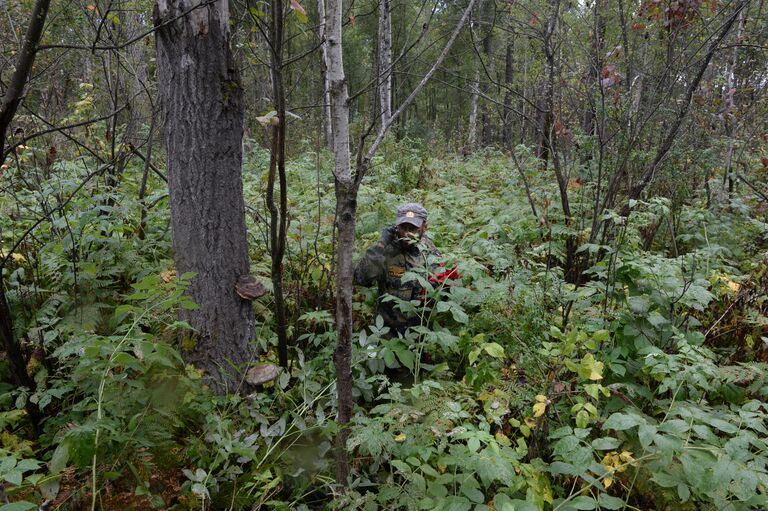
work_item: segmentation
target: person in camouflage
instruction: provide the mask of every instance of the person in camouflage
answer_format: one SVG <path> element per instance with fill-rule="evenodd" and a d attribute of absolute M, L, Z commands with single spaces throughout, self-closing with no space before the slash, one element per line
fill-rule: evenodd
<path fill-rule="evenodd" d="M 354 269 L 354 280 L 357 285 L 368 286 L 377 283 L 380 295 L 376 308 L 376 313 L 382 316 L 385 325 L 390 328 L 390 334 L 404 333 L 407 328 L 419 324 L 419 316 L 405 314 L 397 308 L 395 302 L 381 300 L 385 294 L 392 295 L 404 300 L 421 300 L 422 288 L 416 280 L 403 282 L 401 278 L 406 272 L 430 265 L 432 271 L 438 266 L 428 261 L 430 255 L 439 256 L 439 252 L 425 233 L 427 228 L 427 210 L 418 203 L 408 203 L 400 206 L 397 210 L 395 224 L 387 227 L 382 232 L 379 241 L 367 250 Z"/>

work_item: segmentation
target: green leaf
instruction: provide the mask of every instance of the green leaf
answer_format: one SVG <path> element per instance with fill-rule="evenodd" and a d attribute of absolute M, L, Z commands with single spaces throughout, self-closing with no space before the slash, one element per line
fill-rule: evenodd
<path fill-rule="evenodd" d="M 738 499 L 742 501 L 748 500 L 754 496 L 756 492 L 758 481 L 756 474 L 751 469 L 744 470 L 743 469 L 737 471 L 733 478 L 733 481 L 730 487 L 733 494 Z"/>
<path fill-rule="evenodd" d="M 400 460 L 393 460 L 389 463 L 397 469 L 397 470 L 405 475 L 407 475 L 411 474 L 411 469 L 409 465 L 405 462 Z"/>
<path fill-rule="evenodd" d="M 473 502 L 478 503 L 484 503 L 484 496 L 482 492 L 475 486 L 469 484 L 463 483 L 460 487 L 460 491 Z"/>
<path fill-rule="evenodd" d="M 738 428 L 734 425 L 721 419 L 714 418 L 707 421 L 709 424 L 717 429 L 726 433 L 733 434 L 737 432 Z"/>
<path fill-rule="evenodd" d="M 396 351 L 397 356 L 404 366 L 410 370 L 413 370 L 414 366 L 414 362 L 415 358 L 413 354 L 408 348 L 403 348 Z"/>
<path fill-rule="evenodd" d="M 602 437 L 592 441 L 592 447 L 597 450 L 614 450 L 619 447 L 620 443 L 618 439 L 611 437 Z"/>
<path fill-rule="evenodd" d="M 580 410 L 577 414 L 575 420 L 576 424 L 579 428 L 583 428 L 587 426 L 589 423 L 589 413 L 584 410 Z"/>
<path fill-rule="evenodd" d="M 572 465 L 568 463 L 560 462 L 553 462 L 548 466 L 548 471 L 553 474 L 561 474 L 578 475 L 579 471 Z"/>
<path fill-rule="evenodd" d="M 483 349 L 491 356 L 498 359 L 504 359 L 504 348 L 496 342 L 489 342 L 484 345 Z"/>
<path fill-rule="evenodd" d="M 21 485 L 23 478 L 23 472 L 16 470 L 3 474 L 3 479 L 12 484 L 16 486 Z"/>
<path fill-rule="evenodd" d="M 632 296 L 627 298 L 627 302 L 632 313 L 636 314 L 641 316 L 646 314 L 650 308 L 650 303 L 645 296 Z"/>
<path fill-rule="evenodd" d="M 690 496 L 690 491 L 687 485 L 681 483 L 677 485 L 677 493 L 682 503 L 687 502 Z"/>
<path fill-rule="evenodd" d="M 454 304 L 451 308 L 451 313 L 454 320 L 459 323 L 464 324 L 468 323 L 469 319 L 468 316 L 461 306 L 457 305 L 458 304 Z"/>
<path fill-rule="evenodd" d="M 474 365 L 478 358 L 480 353 L 480 348 L 475 348 L 469 353 L 468 358 L 469 366 Z"/>
<path fill-rule="evenodd" d="M 600 507 L 605 509 L 612 510 L 618 510 L 624 507 L 625 503 L 622 499 L 603 493 L 601 493 L 598 498 L 598 503 Z"/>
<path fill-rule="evenodd" d="M 494 506 L 497 511 L 516 511 L 516 508 L 512 502 L 512 501 L 507 495 L 499 493 L 494 497 L 493 502 Z"/>
<path fill-rule="evenodd" d="M 640 424 L 638 431 L 638 435 L 640 443 L 643 448 L 650 446 L 657 432 L 656 426 L 644 424 Z"/>
<path fill-rule="evenodd" d="M 25 501 L 18 501 L 20 502 L 15 502 L 3 505 L 0 509 L 0 511 L 25 511 L 33 509 L 37 509 L 38 505 Z"/>
<path fill-rule="evenodd" d="M 674 487 L 681 483 L 680 479 L 669 474 L 662 472 L 657 472 L 653 474 L 651 479 L 655 482 L 660 486 L 667 488 Z"/>
<path fill-rule="evenodd" d="M 597 508 L 597 503 L 594 498 L 586 496 L 579 496 L 568 502 L 567 505 L 578 510 L 591 510 Z"/>
<path fill-rule="evenodd" d="M 610 415 L 603 425 L 603 429 L 611 429 L 619 431 L 625 430 L 639 425 L 644 422 L 639 416 L 617 412 Z"/>

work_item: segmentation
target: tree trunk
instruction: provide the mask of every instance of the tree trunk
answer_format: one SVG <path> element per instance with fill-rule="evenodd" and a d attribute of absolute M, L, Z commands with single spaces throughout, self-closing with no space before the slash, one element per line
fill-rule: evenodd
<path fill-rule="evenodd" d="M 331 108 L 330 89 L 326 63 L 328 62 L 327 53 L 327 46 L 324 42 L 326 39 L 326 23 L 325 0 L 318 0 L 317 4 L 319 21 L 318 35 L 321 42 L 321 47 L 322 59 L 320 69 L 321 69 L 323 88 L 323 129 L 326 147 L 333 150 L 333 139 L 331 113 Z"/>
<path fill-rule="evenodd" d="M 22 46 L 18 54 L 15 68 L 7 87 L 4 91 L 3 99 L 0 105 L 0 165 L 6 158 L 5 140 L 8 129 L 24 97 L 24 90 L 32 69 L 49 8 L 50 0 L 38 0 L 35 4 Z M 13 321 L 9 305 L 5 293 L 5 283 L 2 277 L 4 268 L 12 253 L 7 253 L 0 260 L 0 341 L 10 365 L 14 381 L 17 385 L 26 387 L 34 391 L 34 382 L 28 372 L 22 349 L 13 332 Z M 40 433 L 41 414 L 36 404 L 27 401 L 26 408 L 36 435 Z"/>
<path fill-rule="evenodd" d="M 342 0 L 328 0 L 326 14 L 326 70 L 329 83 L 335 165 L 336 211 L 338 239 L 337 244 L 336 277 L 336 314 L 337 344 L 334 355 L 337 378 L 338 408 L 336 420 L 340 427 L 336 440 L 336 482 L 346 488 L 349 471 L 346 444 L 349 433 L 348 424 L 353 412 L 351 361 L 352 313 L 352 257 L 354 246 L 356 207 L 356 192 L 350 168 L 349 121 L 348 92 L 342 57 Z"/>
<path fill-rule="evenodd" d="M 378 60 L 379 74 L 377 82 L 378 86 L 380 129 L 381 130 L 388 124 L 392 114 L 392 44 L 391 21 L 391 7 L 390 0 L 379 0 L 378 50 Z"/>
<path fill-rule="evenodd" d="M 493 54 L 493 12 L 495 8 L 495 1 L 489 1 L 485 3 L 489 12 L 486 12 L 485 20 L 487 24 L 485 36 L 483 39 L 483 52 L 486 58 L 485 72 L 489 75 L 482 83 L 482 91 L 485 96 L 489 96 L 491 92 L 492 82 L 495 80 L 494 73 L 495 68 Z M 482 135 L 482 146 L 487 147 L 493 144 L 493 130 L 491 120 L 491 111 L 493 107 L 489 101 L 484 100 L 482 108 L 481 121 L 483 130 Z"/>
<path fill-rule="evenodd" d="M 468 154 L 472 153 L 475 149 L 477 144 L 477 121 L 479 90 L 479 70 L 477 70 L 471 86 L 472 93 L 470 110 L 468 132 L 467 149 L 465 152 Z"/>
<path fill-rule="evenodd" d="M 338 404 L 337 419 L 339 430 L 336 439 L 336 469 L 337 483 L 345 487 L 350 473 L 346 446 L 353 409 L 351 363 L 353 271 L 352 261 L 354 246 L 357 199 L 358 190 L 373 157 L 388 131 L 413 101 L 445 59 L 457 37 L 467 20 L 476 0 L 471 0 L 462 17 L 438 58 L 378 133 L 364 157 L 361 147 L 354 177 L 351 173 L 349 135 L 349 102 L 347 84 L 343 66 L 341 21 L 342 11 L 341 0 L 328 0 L 326 21 L 328 32 L 327 70 L 330 86 L 334 140 L 337 244 L 336 265 L 336 320 L 337 342 L 334 357 L 336 367 Z"/>
<path fill-rule="evenodd" d="M 163 123 L 167 152 L 174 257 L 178 274 L 196 272 L 186 292 L 198 305 L 199 309 L 182 311 L 181 318 L 189 322 L 196 331 L 193 346 L 183 352 L 186 360 L 205 371 L 205 381 L 221 392 L 239 384 L 237 369 L 253 358 L 254 350 L 250 343 L 255 330 L 252 305 L 235 294 L 235 285 L 239 277 L 249 274 L 242 180 L 243 92 L 230 47 L 228 0 L 219 0 L 200 7 L 183 16 L 191 4 L 178 0 L 157 0 L 155 12 L 159 96 L 163 107 Z"/>
<path fill-rule="evenodd" d="M 504 112 L 502 142 L 505 148 L 510 148 L 512 141 L 512 128 L 513 112 L 512 107 L 513 95 L 511 89 L 514 78 L 514 60 L 513 56 L 514 52 L 514 45 L 513 41 L 509 41 L 506 46 L 505 65 L 505 85 L 507 89 L 504 98 Z"/>
<path fill-rule="evenodd" d="M 735 146 L 735 140 L 734 133 L 736 121 L 735 111 L 736 107 L 735 98 L 737 86 L 736 79 L 736 70 L 738 63 L 739 44 L 743 35 L 747 18 L 746 9 L 741 12 L 735 38 L 735 43 L 732 52 L 731 59 L 726 70 L 726 87 L 723 93 L 723 98 L 724 112 L 722 115 L 725 134 L 728 140 L 728 147 L 726 153 L 723 180 L 723 190 L 727 187 L 728 197 L 733 192 L 734 180 L 732 174 L 733 157 Z"/>
<path fill-rule="evenodd" d="M 277 124 L 272 125 L 272 146 L 266 196 L 266 200 L 270 213 L 270 231 L 271 277 L 273 285 L 278 343 L 278 356 L 281 367 L 288 369 L 288 353 L 287 322 L 283 289 L 283 260 L 285 251 L 287 223 L 287 184 L 285 166 L 286 107 L 283 74 L 283 52 L 284 34 L 283 4 L 282 0 L 272 0 L 271 33 L 270 55 L 271 53 L 272 100 L 277 116 Z M 274 191 L 276 176 L 279 182 L 279 206 L 275 204 Z"/>
<path fill-rule="evenodd" d="M 587 94 L 588 106 L 584 110 L 584 116 L 582 120 L 582 128 L 585 135 L 590 136 L 595 133 L 596 119 L 596 106 L 597 96 L 601 94 L 600 80 L 603 60 L 605 31 L 606 27 L 604 18 L 602 14 L 604 0 L 595 0 L 593 11 L 593 20 L 592 43 L 591 49 L 589 57 L 587 87 Z"/>

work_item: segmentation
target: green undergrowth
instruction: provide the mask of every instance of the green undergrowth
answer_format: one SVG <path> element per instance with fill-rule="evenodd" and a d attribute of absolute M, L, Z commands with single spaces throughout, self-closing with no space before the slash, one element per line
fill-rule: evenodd
<path fill-rule="evenodd" d="M 427 288 L 425 300 L 398 304 L 420 318 L 420 325 L 395 338 L 373 314 L 375 290 L 359 288 L 356 296 L 353 371 L 356 406 L 348 448 L 353 469 L 348 492 L 341 494 L 334 479 L 335 385 L 332 360 L 335 338 L 332 308 L 333 190 L 330 154 L 305 152 L 289 161 L 289 239 L 285 270 L 292 368 L 250 396 L 214 396 L 200 384 L 200 374 L 181 358 L 189 326 L 177 320 L 180 307 L 196 307 L 182 293 L 191 276 L 173 273 L 167 195 L 161 183 L 151 181 L 145 236 L 138 237 L 140 162 L 129 163 L 117 189 L 108 189 L 100 175 L 81 186 L 90 169 L 86 160 L 62 161 L 42 170 L 29 158 L 3 177 L 0 222 L 4 255 L 38 218 L 45 218 L 10 256 L 4 275 L 17 338 L 21 339 L 36 386 L 33 390 L 2 383 L 0 474 L 13 502 L 0 511 L 30 509 L 48 498 L 56 509 L 365 509 L 495 510 L 684 509 L 748 510 L 768 506 L 768 422 L 766 258 L 768 227 L 746 196 L 710 210 L 661 198 L 635 202 L 630 217 L 607 216 L 615 234 L 601 245 L 587 243 L 591 220 L 564 222 L 553 178 L 521 146 L 516 153 L 528 179 L 538 216 L 534 217 L 519 174 L 507 156 L 490 151 L 466 158 L 428 156 L 427 149 L 409 140 L 387 141 L 359 192 L 358 253 L 375 241 L 399 202 L 420 201 L 429 209 L 429 234 L 443 253 L 439 262 L 458 267 L 461 279 L 435 287 L 423 273 L 406 274 Z M 244 174 L 253 273 L 270 288 L 265 203 L 267 152 L 248 146 Z M 260 362 L 274 361 L 277 339 L 269 295 L 255 302 Z M 566 283 L 562 270 L 567 236 L 580 240 L 579 254 L 591 258 L 583 285 Z M 46 417 L 40 437 L 34 438 L 24 408 L 34 402 Z M 590 212 L 589 196 L 574 189 L 572 209 Z M 7 361 L 0 364 L 4 382 L 11 382 Z"/>

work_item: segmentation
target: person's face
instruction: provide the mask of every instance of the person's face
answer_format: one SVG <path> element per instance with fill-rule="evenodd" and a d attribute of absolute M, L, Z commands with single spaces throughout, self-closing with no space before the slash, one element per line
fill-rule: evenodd
<path fill-rule="evenodd" d="M 401 242 L 407 246 L 411 246 L 418 243 L 426 230 L 427 225 L 425 221 L 420 228 L 410 223 L 402 223 L 397 226 L 397 232 Z"/>

